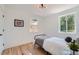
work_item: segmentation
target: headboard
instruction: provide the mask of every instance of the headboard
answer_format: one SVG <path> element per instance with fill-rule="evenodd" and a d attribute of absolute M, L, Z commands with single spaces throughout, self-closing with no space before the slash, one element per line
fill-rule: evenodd
<path fill-rule="evenodd" d="M 40 35 L 36 35 L 34 36 L 34 40 L 39 37 L 47 37 L 47 35 L 45 34 L 38 34 Z"/>

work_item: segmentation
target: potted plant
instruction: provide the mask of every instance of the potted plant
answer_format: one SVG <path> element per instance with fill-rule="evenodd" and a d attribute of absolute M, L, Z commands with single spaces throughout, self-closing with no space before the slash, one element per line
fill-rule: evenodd
<path fill-rule="evenodd" d="M 73 51 L 73 54 L 74 56 L 76 51 L 77 53 L 79 49 L 79 45 L 74 39 L 73 41 L 71 37 L 66 37 L 65 41 L 67 42 L 70 49 L 71 50 Z"/>
<path fill-rule="evenodd" d="M 79 49 L 79 46 L 75 41 L 74 39 L 73 42 L 70 42 L 69 47 L 73 52 L 73 54 L 74 56 L 76 51 L 77 53 Z"/>

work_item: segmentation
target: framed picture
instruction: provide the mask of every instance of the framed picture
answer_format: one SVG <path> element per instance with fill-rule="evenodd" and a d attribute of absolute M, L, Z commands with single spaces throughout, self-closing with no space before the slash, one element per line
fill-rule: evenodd
<path fill-rule="evenodd" d="M 14 26 L 17 27 L 24 27 L 24 20 L 14 19 Z"/>

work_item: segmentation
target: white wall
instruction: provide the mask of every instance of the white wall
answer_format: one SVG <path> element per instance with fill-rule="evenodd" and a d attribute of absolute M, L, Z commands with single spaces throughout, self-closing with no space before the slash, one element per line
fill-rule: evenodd
<path fill-rule="evenodd" d="M 3 34 L 1 35 L 0 36 L 0 56 L 1 54 L 4 49 L 3 43 L 5 42 L 4 39 L 3 26 L 4 28 L 3 24 L 4 26 L 3 22 L 4 20 L 2 16 L 3 14 L 3 10 L 2 12 L 3 8 L 3 5 L 0 5 L 0 34 Z"/>
<path fill-rule="evenodd" d="M 6 25 L 5 25 L 5 34 L 4 34 L 6 39 L 6 43 L 5 43 L 5 46 L 6 48 L 9 48 L 9 47 L 14 47 L 14 46 L 17 46 L 22 44 L 25 44 L 33 41 L 33 37 L 34 36 L 33 33 L 31 33 L 29 32 L 29 27 L 30 25 L 29 24 L 31 23 L 29 21 L 30 21 L 30 19 L 39 19 L 40 20 L 41 18 L 27 11 L 27 9 L 23 7 L 24 9 L 21 8 L 20 7 L 22 7 L 21 5 L 19 6 L 16 5 L 16 7 L 12 5 L 8 5 L 8 6 L 7 5 L 5 10 L 6 10 L 6 14 L 5 14 L 5 23 Z M 14 27 L 14 19 L 21 19 L 21 20 L 24 20 L 24 27 Z M 24 9 L 25 9 L 25 10 Z"/>
<path fill-rule="evenodd" d="M 66 38 L 64 37 L 70 36 L 74 39 L 77 37 L 79 37 L 79 6 L 76 7 L 68 10 L 66 10 L 56 14 L 52 14 L 48 16 L 44 17 L 44 23 L 42 25 L 44 26 L 42 28 L 44 29 L 42 31 L 47 34 L 53 37 L 54 36 L 61 37 Z M 59 16 L 69 13 L 73 13 L 71 12 L 76 12 L 77 19 L 76 17 L 75 21 L 76 19 L 76 25 L 77 29 L 76 27 L 77 31 L 76 29 L 76 34 L 72 34 L 62 33 L 57 32 L 59 31 L 58 28 L 58 16 Z"/>
<path fill-rule="evenodd" d="M 79 8 L 79 7 L 74 8 L 67 10 L 64 11 L 57 14 L 53 14 L 45 17 L 41 16 L 43 17 L 39 16 L 38 16 L 30 12 L 27 12 L 32 9 L 26 9 L 29 7 L 25 7 L 27 8 L 21 6 L 20 4 L 20 6 L 16 5 L 17 6 L 11 5 L 6 5 L 5 8 L 5 22 L 4 20 L 5 26 L 5 33 L 4 31 L 5 35 L 4 33 L 5 39 L 5 47 L 7 48 L 17 46 L 19 45 L 28 43 L 33 41 L 34 34 L 43 33 L 45 33 L 50 36 L 54 36 L 63 37 L 70 36 L 74 38 L 75 37 L 79 35 L 79 27 L 78 29 L 79 20 L 78 19 L 79 19 L 77 16 L 77 19 L 76 18 L 77 22 L 76 20 L 77 24 L 77 33 L 75 34 L 64 34 L 66 33 L 63 34 L 58 32 L 58 16 L 68 13 L 76 11 L 77 13 L 77 15 L 78 17 L 79 15 L 79 10 L 78 12 Z M 29 20 L 32 19 L 39 19 L 39 32 L 37 33 L 30 33 L 29 30 L 30 25 L 29 24 Z M 24 20 L 24 27 L 14 27 L 14 19 L 20 19 Z"/>

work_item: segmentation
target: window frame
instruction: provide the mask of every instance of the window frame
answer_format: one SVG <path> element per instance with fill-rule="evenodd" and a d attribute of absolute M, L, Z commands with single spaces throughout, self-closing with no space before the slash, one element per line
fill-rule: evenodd
<path fill-rule="evenodd" d="M 58 32 L 61 33 L 66 33 L 75 34 L 76 32 L 76 12 L 71 12 L 73 13 L 69 13 L 59 16 L 58 17 Z M 61 28 L 60 27 L 60 23 L 61 19 L 60 18 L 64 16 L 71 15 L 74 14 L 74 25 L 75 25 L 74 29 L 75 27 L 74 32 L 68 32 L 67 29 L 67 19 L 66 22 L 66 32 L 64 32 L 60 30 Z"/>

